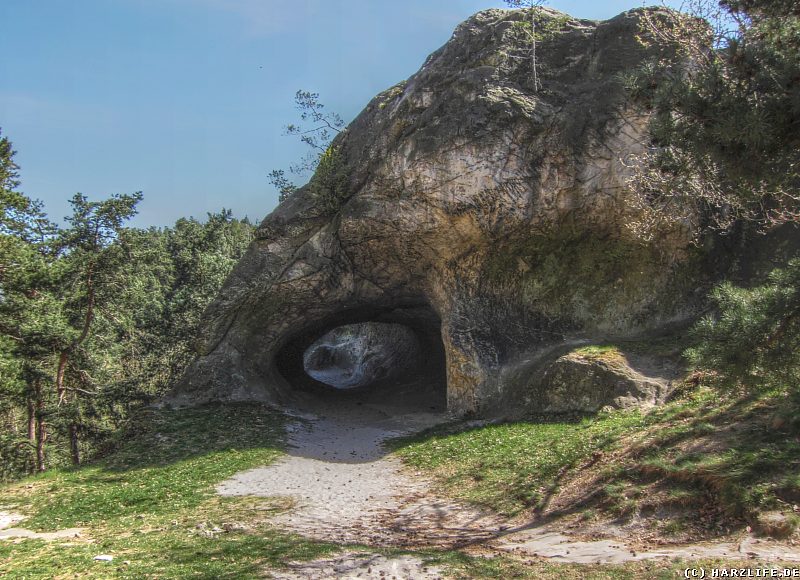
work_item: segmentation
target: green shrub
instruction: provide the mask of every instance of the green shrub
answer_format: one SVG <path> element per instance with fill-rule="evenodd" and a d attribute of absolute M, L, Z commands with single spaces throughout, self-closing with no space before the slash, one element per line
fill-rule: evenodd
<path fill-rule="evenodd" d="M 318 166 L 309 186 L 312 193 L 321 204 L 325 210 L 334 213 L 339 209 L 348 196 L 348 174 L 346 164 L 343 156 L 338 148 L 330 145 L 320 157 Z"/>
<path fill-rule="evenodd" d="M 696 369 L 707 371 L 715 384 L 729 388 L 743 388 L 752 392 L 773 389 L 784 390 L 796 398 L 800 398 L 800 259 L 794 259 L 783 268 L 773 270 L 768 276 L 765 284 L 751 288 L 742 288 L 725 281 L 710 294 L 717 312 L 700 320 L 692 330 L 696 345 L 684 353 Z"/>

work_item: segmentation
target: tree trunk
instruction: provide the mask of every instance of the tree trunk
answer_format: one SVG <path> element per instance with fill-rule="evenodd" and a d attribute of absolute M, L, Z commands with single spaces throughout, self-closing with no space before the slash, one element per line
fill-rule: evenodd
<path fill-rule="evenodd" d="M 65 389 L 64 382 L 65 372 L 69 357 L 69 351 L 73 348 L 71 346 L 66 350 L 65 350 L 60 353 L 56 376 L 56 389 L 58 397 L 58 405 L 62 404 L 65 400 L 66 391 Z"/>
<path fill-rule="evenodd" d="M 36 409 L 34 400 L 29 396 L 27 400 L 27 437 L 30 442 L 35 442 L 36 438 Z"/>
<path fill-rule="evenodd" d="M 37 418 L 37 436 L 36 449 L 37 459 L 36 470 L 43 473 L 46 469 L 46 456 L 45 445 L 47 437 L 46 425 L 42 417 Z"/>
<path fill-rule="evenodd" d="M 78 338 L 67 348 L 60 353 L 58 366 L 56 376 L 56 388 L 59 406 L 67 401 L 67 393 L 64 381 L 66 370 L 70 355 L 77 347 L 81 345 L 88 336 L 94 315 L 95 298 L 95 294 L 93 282 L 93 272 L 91 268 L 87 274 L 87 307 L 82 330 Z M 69 424 L 70 445 L 71 457 L 73 465 L 80 465 L 80 451 L 78 425 L 73 422 Z"/>
<path fill-rule="evenodd" d="M 36 471 L 41 472 L 45 471 L 46 467 L 46 456 L 45 445 L 47 437 L 46 425 L 44 419 L 44 402 L 41 395 L 41 386 L 37 383 L 34 388 L 35 398 L 36 440 Z"/>
<path fill-rule="evenodd" d="M 78 425 L 72 422 L 69 426 L 71 456 L 73 465 L 80 465 L 80 451 L 79 444 Z"/>
<path fill-rule="evenodd" d="M 86 284 L 87 286 L 87 308 L 81 333 L 77 339 L 64 350 L 60 353 L 56 376 L 56 389 L 58 397 L 58 404 L 60 405 L 66 401 L 66 388 L 64 384 L 65 373 L 69 357 L 73 350 L 82 344 L 87 337 L 94 317 L 95 293 L 93 282 L 93 270 L 90 268 L 87 274 Z"/>

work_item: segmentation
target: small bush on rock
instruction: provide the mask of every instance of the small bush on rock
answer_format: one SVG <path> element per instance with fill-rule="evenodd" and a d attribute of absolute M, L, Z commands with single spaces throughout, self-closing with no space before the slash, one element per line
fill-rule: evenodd
<path fill-rule="evenodd" d="M 315 173 L 310 183 L 311 192 L 321 203 L 325 210 L 332 212 L 338 211 L 348 195 L 347 183 L 348 179 L 347 168 L 343 156 L 337 147 L 329 146 L 321 156 Z"/>

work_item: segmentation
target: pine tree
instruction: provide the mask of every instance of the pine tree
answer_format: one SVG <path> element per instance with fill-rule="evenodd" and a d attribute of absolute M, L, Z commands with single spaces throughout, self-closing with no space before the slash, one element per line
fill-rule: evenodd
<path fill-rule="evenodd" d="M 651 151 L 641 159 L 631 186 L 646 224 L 639 230 L 647 235 L 654 224 L 695 220 L 691 224 L 698 237 L 708 228 L 728 228 L 737 223 L 767 231 L 780 226 L 797 228 L 800 217 L 800 4 L 792 0 L 725 0 L 718 5 L 710 0 L 695 0 L 688 15 L 665 12 L 650 13 L 645 29 L 649 36 L 672 43 L 673 51 L 628 79 L 632 97 L 653 110 Z M 800 259 L 794 259 L 752 288 L 740 288 L 725 282 L 710 295 L 713 314 L 702 319 L 695 328 L 696 346 L 686 353 L 695 367 L 711 374 L 719 385 L 757 390 L 776 388 L 800 398 L 797 386 L 800 375 Z"/>
<path fill-rule="evenodd" d="M 738 220 L 748 220 L 768 229 L 776 224 L 800 222 L 800 13 L 797 2 L 764 0 L 729 0 L 718 5 L 709 0 L 694 0 L 692 14 L 646 13 L 646 35 L 671 44 L 674 50 L 627 79 L 632 98 L 652 109 L 652 147 L 639 166 L 631 189 L 641 197 L 641 210 L 650 210 L 650 218 L 676 221 L 694 219 L 695 230 L 703 225 L 692 216 L 705 215 L 713 226 L 727 228 Z"/>

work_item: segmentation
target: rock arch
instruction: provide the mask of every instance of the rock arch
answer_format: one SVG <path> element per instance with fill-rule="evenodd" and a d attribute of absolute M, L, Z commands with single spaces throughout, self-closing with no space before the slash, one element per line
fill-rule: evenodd
<path fill-rule="evenodd" d="M 557 24 L 539 48 L 543 90 L 535 91 L 525 65 L 502 57 L 514 48 L 514 23 L 523 17 L 520 11 L 487 10 L 459 25 L 450 41 L 429 57 L 416 75 L 375 97 L 333 144 L 340 159 L 337 183 L 347 182 L 347 193 L 332 206 L 318 175 L 263 220 L 255 240 L 204 317 L 197 359 L 167 400 L 175 404 L 195 404 L 210 400 L 254 400 L 278 402 L 291 398 L 303 349 L 332 327 L 366 321 L 407 322 L 440 345 L 445 359 L 448 409 L 455 414 L 523 411 L 528 377 L 547 356 L 567 344 L 613 336 L 628 336 L 693 316 L 699 289 L 715 275 L 704 254 L 690 248 L 691 234 L 677 224 L 646 244 L 632 237 L 625 224 L 631 213 L 625 159 L 647 144 L 647 113 L 630 108 L 619 81 L 620 75 L 644 62 L 656 49 L 639 43 L 641 11 L 631 11 L 604 22 L 581 20 L 543 9 Z"/>

